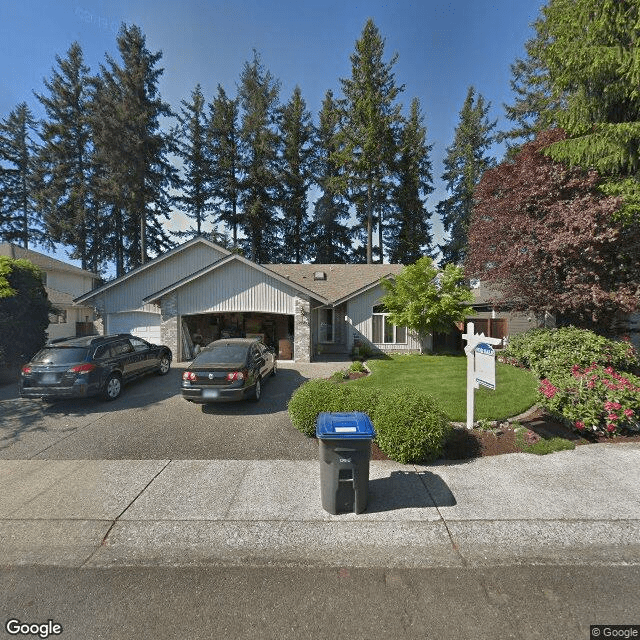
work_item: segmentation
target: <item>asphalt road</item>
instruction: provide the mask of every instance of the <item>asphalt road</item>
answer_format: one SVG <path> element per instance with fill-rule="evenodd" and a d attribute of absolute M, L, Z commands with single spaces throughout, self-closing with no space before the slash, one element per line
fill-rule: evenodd
<path fill-rule="evenodd" d="M 10 637 L 4 626 L 11 618 L 30 623 L 46 623 L 48 619 L 62 626 L 64 640 L 207 638 L 315 639 L 395 639 L 482 640 L 521 639 L 590 640 L 590 624 L 623 625 L 640 624 L 639 605 L 640 578 L 637 567 L 586 567 L 514 566 L 481 568 L 395 569 L 316 569 L 276 567 L 260 568 L 143 568 L 71 569 L 44 567 L 1 569 L 0 588 L 3 594 L 1 638 Z"/>
<path fill-rule="evenodd" d="M 17 398 L 17 385 L 2 388 L 0 398 L 0 458 L 11 459 L 252 459 L 304 460 L 317 458 L 317 443 L 296 431 L 292 426 L 287 413 L 287 403 L 295 389 L 312 376 L 323 376 L 346 365 L 342 364 L 317 363 L 296 365 L 284 362 L 280 367 L 276 377 L 270 377 L 263 386 L 263 394 L 259 402 L 244 401 L 203 405 L 195 405 L 184 400 L 180 393 L 180 381 L 185 365 L 174 365 L 168 375 L 163 377 L 152 375 L 135 381 L 124 387 L 121 397 L 112 403 L 96 398 L 65 400 L 48 403 L 43 401 Z"/>

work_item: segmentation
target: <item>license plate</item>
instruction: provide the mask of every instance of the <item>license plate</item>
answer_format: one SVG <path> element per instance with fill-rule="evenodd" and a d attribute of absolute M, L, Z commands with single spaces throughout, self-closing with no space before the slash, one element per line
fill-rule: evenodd
<path fill-rule="evenodd" d="M 203 399 L 214 399 L 219 397 L 219 391 L 217 390 L 203 390 L 202 395 Z"/>
<path fill-rule="evenodd" d="M 56 384 L 57 380 L 57 378 L 56 374 L 52 373 L 44 373 L 41 378 L 41 382 L 43 385 L 47 385 Z"/>

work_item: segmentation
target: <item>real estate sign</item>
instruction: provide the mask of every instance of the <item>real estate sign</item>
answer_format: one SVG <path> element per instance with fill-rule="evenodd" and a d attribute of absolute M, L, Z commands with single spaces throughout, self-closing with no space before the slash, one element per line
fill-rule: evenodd
<path fill-rule="evenodd" d="M 495 379 L 495 351 L 492 346 L 481 341 L 475 348 L 475 380 L 476 384 L 495 390 L 496 386 Z"/>

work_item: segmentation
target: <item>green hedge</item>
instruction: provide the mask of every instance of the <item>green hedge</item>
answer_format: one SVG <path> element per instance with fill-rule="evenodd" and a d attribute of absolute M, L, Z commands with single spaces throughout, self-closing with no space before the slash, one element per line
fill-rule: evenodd
<path fill-rule="evenodd" d="M 377 434 L 375 440 L 380 449 L 390 458 L 402 463 L 417 463 L 435 459 L 441 454 L 444 441 L 450 430 L 449 420 L 434 398 L 413 388 L 381 392 L 357 385 L 336 383 L 329 380 L 313 380 L 304 384 L 294 392 L 288 406 L 290 417 L 295 428 L 310 437 L 314 437 L 317 417 L 320 412 L 360 411 L 370 416 Z"/>
<path fill-rule="evenodd" d="M 640 365 L 637 355 L 632 345 L 628 343 L 608 339 L 591 331 L 574 327 L 564 327 L 556 329 L 533 329 L 510 338 L 508 346 L 501 352 L 501 360 L 513 364 L 518 364 L 529 368 L 535 372 L 539 378 L 543 378 L 560 374 L 570 371 L 575 366 L 585 369 L 593 364 L 605 367 L 611 367 L 617 370 L 634 372 Z"/>

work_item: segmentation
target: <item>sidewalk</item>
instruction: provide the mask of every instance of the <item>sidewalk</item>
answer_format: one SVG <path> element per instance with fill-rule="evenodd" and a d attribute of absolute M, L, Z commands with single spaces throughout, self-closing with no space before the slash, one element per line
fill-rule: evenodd
<path fill-rule="evenodd" d="M 603 445 L 589 445 L 543 457 L 521 454 L 483 458 L 463 463 L 446 463 L 425 467 L 377 461 L 371 462 L 368 511 L 362 514 L 329 515 L 320 506 L 319 465 L 313 461 L 137 460 L 0 460 L 0 563 L 6 566 L 40 564 L 72 567 L 234 565 L 433 567 L 530 563 L 577 564 L 640 564 L 640 445 Z"/>

